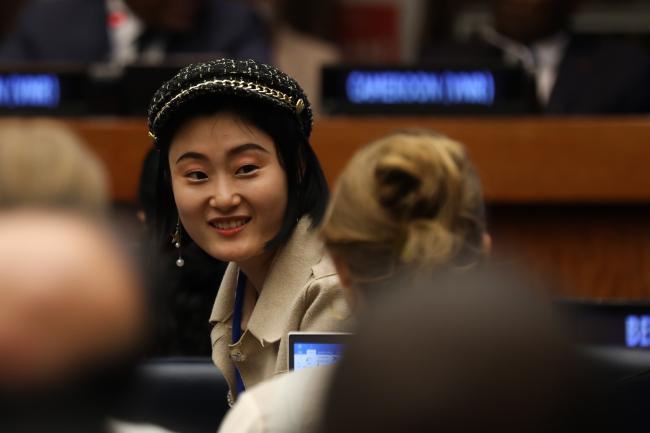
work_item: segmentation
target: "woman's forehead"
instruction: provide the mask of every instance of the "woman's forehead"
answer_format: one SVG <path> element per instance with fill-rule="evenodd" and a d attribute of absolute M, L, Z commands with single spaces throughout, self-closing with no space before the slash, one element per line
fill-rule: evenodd
<path fill-rule="evenodd" d="M 274 151 L 275 145 L 271 136 L 242 117 L 230 112 L 221 112 L 216 114 L 196 117 L 188 120 L 178 130 L 171 142 L 170 155 L 190 149 L 200 149 L 206 151 L 226 154 L 236 147 L 249 143 L 257 144 L 269 152 Z"/>

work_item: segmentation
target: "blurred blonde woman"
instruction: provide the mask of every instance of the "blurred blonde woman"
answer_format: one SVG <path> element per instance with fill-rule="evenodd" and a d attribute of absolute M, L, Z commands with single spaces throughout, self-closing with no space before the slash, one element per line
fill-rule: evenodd
<path fill-rule="evenodd" d="M 81 139 L 65 126 L 55 121 L 43 120 L 12 119 L 0 121 L 0 209 L 19 206 L 40 207 L 63 207 L 100 215 L 106 212 L 109 204 L 109 193 L 107 175 L 105 169 L 99 160 L 85 148 Z"/>
<path fill-rule="evenodd" d="M 420 274 L 448 268 L 462 270 L 477 265 L 490 249 L 490 239 L 486 231 L 485 214 L 480 182 L 461 144 L 449 138 L 429 131 L 413 130 L 393 134 L 372 143 L 355 154 L 340 176 L 321 229 L 321 235 L 333 259 L 352 308 L 355 312 L 380 292 L 399 289 Z M 264 383 L 246 392 L 227 416 L 219 433 L 246 432 L 311 432 L 317 427 L 332 368 L 325 367 L 297 371 Z"/>
<path fill-rule="evenodd" d="M 382 285 L 392 286 L 396 279 L 418 274 L 423 270 L 434 270 L 441 267 L 464 268 L 473 266 L 489 251 L 491 241 L 486 229 L 484 204 L 479 180 L 462 145 L 447 137 L 427 130 L 410 130 L 392 134 L 369 145 L 355 154 L 341 174 L 321 232 L 330 253 L 333 257 L 351 304 L 355 306 L 360 297 L 372 296 L 367 291 Z"/>

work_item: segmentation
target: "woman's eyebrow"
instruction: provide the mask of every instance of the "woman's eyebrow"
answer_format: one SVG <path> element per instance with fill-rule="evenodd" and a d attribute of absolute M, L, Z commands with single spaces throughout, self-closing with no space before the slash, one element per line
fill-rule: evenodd
<path fill-rule="evenodd" d="M 202 153 L 191 151 L 183 153 L 176 161 L 176 165 L 177 164 L 181 161 L 187 159 L 194 159 L 204 161 L 208 161 L 208 157 Z"/>
<path fill-rule="evenodd" d="M 248 151 L 257 151 L 265 153 L 271 153 L 261 145 L 254 143 L 246 143 L 241 145 L 240 145 L 228 150 L 227 155 L 228 158 L 231 158 L 241 153 Z"/>

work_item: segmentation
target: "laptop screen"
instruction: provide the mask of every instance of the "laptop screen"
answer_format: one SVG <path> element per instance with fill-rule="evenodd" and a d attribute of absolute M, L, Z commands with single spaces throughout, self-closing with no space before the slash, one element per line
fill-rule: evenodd
<path fill-rule="evenodd" d="M 293 332 L 289 334 L 289 370 L 295 370 L 332 364 L 339 360 L 342 355 L 345 345 L 352 334 L 344 333 L 313 333 Z"/>

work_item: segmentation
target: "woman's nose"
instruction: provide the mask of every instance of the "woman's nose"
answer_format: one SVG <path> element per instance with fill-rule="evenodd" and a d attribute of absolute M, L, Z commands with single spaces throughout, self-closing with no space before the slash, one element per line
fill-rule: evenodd
<path fill-rule="evenodd" d="M 209 200 L 209 205 L 222 211 L 226 211 L 238 206 L 241 202 L 241 197 L 237 191 L 231 186 L 224 183 L 219 184 L 213 190 L 213 194 Z"/>

